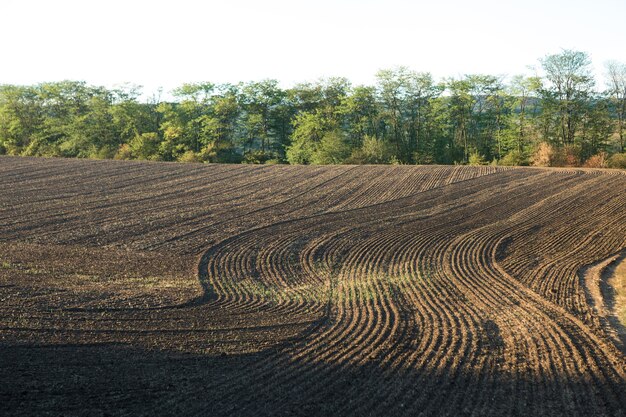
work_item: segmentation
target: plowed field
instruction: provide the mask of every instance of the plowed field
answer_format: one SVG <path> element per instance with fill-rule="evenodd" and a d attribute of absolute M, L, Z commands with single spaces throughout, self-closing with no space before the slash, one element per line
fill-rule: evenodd
<path fill-rule="evenodd" d="M 316 415 L 494 415 L 552 415 L 575 416 L 626 415 L 626 363 L 614 296 L 610 298 L 606 270 L 626 254 L 626 175 L 620 171 L 598 170 L 435 166 L 341 166 L 327 167 L 176 164 L 2 157 L 0 161 L 0 415 L 207 415 L 211 416 Z"/>

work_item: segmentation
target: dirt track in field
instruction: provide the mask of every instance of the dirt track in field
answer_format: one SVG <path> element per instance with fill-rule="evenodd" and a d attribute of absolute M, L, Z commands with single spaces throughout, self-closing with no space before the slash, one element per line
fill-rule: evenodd
<path fill-rule="evenodd" d="M 626 250 L 626 175 L 618 171 L 480 167 L 350 166 L 322 167 L 220 165 L 0 158 L 0 405 L 0 413 L 12 415 L 97 415 L 101 414 L 168 415 L 626 415 L 626 357 L 615 345 L 598 302 L 601 293 L 584 273 L 600 263 Z"/>

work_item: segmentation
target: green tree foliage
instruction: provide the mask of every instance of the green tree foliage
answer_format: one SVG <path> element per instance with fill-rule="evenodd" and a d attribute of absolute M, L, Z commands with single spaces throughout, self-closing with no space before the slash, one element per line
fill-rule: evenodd
<path fill-rule="evenodd" d="M 537 139 L 537 117 L 539 110 L 538 101 L 538 95 L 542 85 L 540 77 L 527 77 L 523 75 L 517 75 L 512 78 L 508 88 L 508 94 L 510 109 L 508 121 L 503 131 L 503 140 L 504 148 L 509 151 L 515 150 L 517 155 L 523 154 L 530 144 Z"/>
<path fill-rule="evenodd" d="M 128 144 L 130 155 L 133 159 L 152 160 L 159 160 L 160 158 L 159 152 L 162 141 L 158 134 L 154 132 L 148 132 L 146 133 L 138 134 Z"/>
<path fill-rule="evenodd" d="M 541 64 L 546 75 L 547 85 L 542 91 L 542 98 L 545 106 L 544 113 L 552 115 L 556 131 L 554 140 L 563 145 L 573 145 L 590 97 L 594 86 L 594 80 L 591 74 L 591 62 L 588 54 L 578 51 L 565 50 L 558 54 L 549 55 L 540 60 Z"/>
<path fill-rule="evenodd" d="M 345 161 L 352 164 L 386 164 L 390 162 L 393 152 L 389 144 L 384 141 L 372 136 L 365 136 L 360 147 L 353 149 L 351 156 Z"/>
<path fill-rule="evenodd" d="M 529 165 L 529 160 L 528 155 L 524 152 L 517 149 L 513 149 L 506 154 L 503 158 L 498 161 L 498 165 L 509 166 L 524 166 Z"/>
<path fill-rule="evenodd" d="M 282 146 L 288 142 L 288 130 L 285 126 L 289 123 L 290 113 L 286 107 L 286 93 L 278 87 L 278 80 L 265 80 L 260 82 L 253 82 L 245 84 L 241 91 L 241 96 L 243 139 L 244 152 L 254 154 L 259 161 L 279 157 L 283 152 Z"/>
<path fill-rule="evenodd" d="M 293 122 L 294 129 L 292 137 L 292 144 L 286 149 L 287 160 L 292 164 L 308 164 L 313 162 L 314 156 L 322 139 L 330 132 L 336 129 L 336 125 L 333 120 L 325 117 L 323 112 L 319 109 L 313 112 L 305 112 L 296 116 Z"/>
<path fill-rule="evenodd" d="M 30 144 L 38 139 L 42 134 L 45 117 L 44 112 L 43 104 L 37 87 L 28 87 L 4 85 L 0 87 L 0 142 L 7 153 L 16 155 L 22 153 Z"/>
<path fill-rule="evenodd" d="M 311 162 L 314 164 L 326 165 L 324 164 L 342 164 L 350 155 L 351 148 L 344 139 L 342 134 L 338 129 L 327 133 L 323 136 L 312 155 Z"/>
<path fill-rule="evenodd" d="M 356 148 L 360 147 L 367 136 L 374 137 L 378 137 L 380 133 L 380 107 L 376 95 L 376 91 L 374 87 L 364 86 L 359 86 L 353 89 L 352 93 L 344 96 L 337 110 L 338 114 L 342 116 L 345 128 L 349 138 L 349 143 L 352 148 Z"/>
<path fill-rule="evenodd" d="M 606 64 L 609 102 L 613 113 L 615 114 L 615 120 L 617 139 L 618 151 L 623 153 L 626 149 L 626 64 L 613 61 L 611 61 Z"/>
<path fill-rule="evenodd" d="M 626 153 L 619 153 L 611 156 L 608 161 L 608 166 L 611 168 L 622 169 L 626 169 Z"/>
<path fill-rule="evenodd" d="M 172 92 L 173 100 L 163 101 L 160 93 L 142 101 L 141 87 L 130 85 L 109 89 L 80 82 L 67 81 L 29 86 L 0 85 L 0 154 L 157 160 L 199 162 L 325 164 L 436 163 L 443 164 L 462 163 L 481 164 L 493 161 L 505 165 L 612 165 L 612 154 L 624 152 L 626 115 L 626 65 L 614 62 L 607 63 L 607 90 L 595 92 L 588 54 L 566 50 L 540 59 L 544 77 L 513 76 L 509 79 L 483 74 L 470 74 L 437 82 L 431 74 L 402 67 L 378 71 L 375 85 L 352 86 L 346 78 L 326 78 L 283 89 L 275 79 L 232 85 L 207 82 L 183 84 Z"/>
<path fill-rule="evenodd" d="M 382 70 L 377 73 L 377 89 L 381 106 L 381 117 L 384 135 L 390 142 L 395 149 L 395 154 L 399 161 L 406 162 L 413 162 L 414 155 L 421 151 L 432 151 L 432 144 L 430 143 L 433 124 L 432 102 L 434 98 L 438 97 L 442 90 L 441 86 L 435 84 L 432 77 L 429 73 L 418 73 L 403 67 L 394 69 Z"/>

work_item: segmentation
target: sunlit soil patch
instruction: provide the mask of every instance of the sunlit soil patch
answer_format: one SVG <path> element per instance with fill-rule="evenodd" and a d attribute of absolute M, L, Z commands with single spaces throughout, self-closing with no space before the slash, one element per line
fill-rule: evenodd
<path fill-rule="evenodd" d="M 607 270 L 608 275 L 608 283 L 610 290 L 612 289 L 613 300 L 611 300 L 613 305 L 614 326 L 621 343 L 622 350 L 626 350 L 626 252 L 616 261 L 614 265 Z"/>

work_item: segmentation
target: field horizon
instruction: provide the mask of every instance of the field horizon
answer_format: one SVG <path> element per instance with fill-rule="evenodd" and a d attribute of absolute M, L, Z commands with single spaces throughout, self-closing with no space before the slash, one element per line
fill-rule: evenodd
<path fill-rule="evenodd" d="M 538 415 L 591 416 L 626 414 L 626 335 L 623 318 L 626 282 L 626 171 L 601 169 L 432 165 L 317 165 L 175 164 L 161 162 L 1 157 L 0 167 L 0 300 L 0 411 L 5 415 L 471 415 Z"/>

